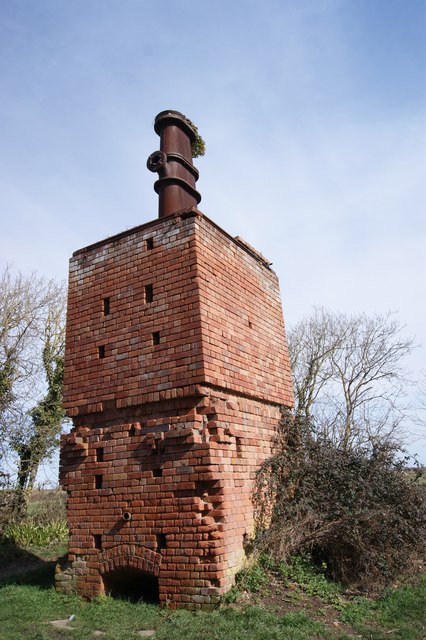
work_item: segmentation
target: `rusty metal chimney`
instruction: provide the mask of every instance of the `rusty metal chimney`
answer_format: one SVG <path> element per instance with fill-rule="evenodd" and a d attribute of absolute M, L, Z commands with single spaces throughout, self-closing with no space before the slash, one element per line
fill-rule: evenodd
<path fill-rule="evenodd" d="M 196 207 L 202 197 L 195 188 L 199 173 L 192 163 L 191 143 L 196 139 L 196 132 L 185 116 L 178 111 L 166 110 L 158 114 L 155 119 L 154 128 L 156 132 L 160 137 L 160 150 L 152 153 L 147 160 L 147 166 L 150 171 L 158 173 L 159 179 L 154 183 L 154 188 L 159 197 L 159 218 L 165 217 L 179 211 Z"/>

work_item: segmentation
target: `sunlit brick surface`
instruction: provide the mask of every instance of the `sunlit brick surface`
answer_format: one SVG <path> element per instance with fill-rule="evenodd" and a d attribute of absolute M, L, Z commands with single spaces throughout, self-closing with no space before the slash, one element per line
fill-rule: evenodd
<path fill-rule="evenodd" d="M 68 567 L 57 574 L 57 589 L 64 591 L 77 590 L 82 596 L 93 597 L 104 591 L 104 577 L 125 566 L 158 578 L 160 603 L 173 607 L 195 608 L 213 606 L 230 587 L 244 556 L 244 544 L 252 533 L 252 481 L 259 464 L 270 454 L 281 405 L 292 406 L 291 382 L 277 278 L 262 257 L 241 241 L 233 239 L 196 210 L 152 222 L 77 252 L 71 259 L 66 354 L 65 404 L 75 424 L 71 433 L 63 438 L 61 454 L 61 483 L 69 493 L 68 516 L 71 534 Z"/>

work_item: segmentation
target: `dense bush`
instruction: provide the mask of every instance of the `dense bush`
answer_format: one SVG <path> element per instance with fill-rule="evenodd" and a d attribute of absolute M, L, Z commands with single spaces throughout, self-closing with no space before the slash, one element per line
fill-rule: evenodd
<path fill-rule="evenodd" d="M 328 577 L 349 584 L 367 587 L 375 583 L 386 584 L 397 575 L 409 569 L 424 554 L 426 535 L 426 493 L 404 475 L 402 462 L 397 460 L 396 453 L 389 445 L 381 444 L 373 449 L 343 450 L 326 441 L 312 438 L 310 426 L 294 419 L 290 413 L 284 413 L 281 421 L 277 455 L 266 461 L 259 471 L 254 499 L 258 530 L 258 544 L 279 559 L 285 559 L 294 554 L 305 554 L 319 564 L 326 563 Z"/>

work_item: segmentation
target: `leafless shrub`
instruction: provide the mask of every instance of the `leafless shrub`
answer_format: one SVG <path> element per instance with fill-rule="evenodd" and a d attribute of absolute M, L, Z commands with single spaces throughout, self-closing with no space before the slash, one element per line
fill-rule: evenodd
<path fill-rule="evenodd" d="M 409 480 L 403 470 L 404 460 L 397 458 L 398 451 L 386 442 L 371 448 L 344 449 L 325 439 L 312 438 L 308 422 L 299 420 L 286 411 L 281 422 L 281 432 L 292 436 L 281 439 L 281 446 L 276 455 L 264 463 L 258 473 L 254 500 L 258 529 L 258 546 L 266 549 L 279 559 L 285 559 L 294 554 L 309 555 L 314 562 L 326 563 L 328 577 L 348 584 L 369 587 L 373 584 L 386 584 L 413 564 L 414 560 L 425 552 L 426 530 L 426 514 L 425 493 L 419 486 Z"/>

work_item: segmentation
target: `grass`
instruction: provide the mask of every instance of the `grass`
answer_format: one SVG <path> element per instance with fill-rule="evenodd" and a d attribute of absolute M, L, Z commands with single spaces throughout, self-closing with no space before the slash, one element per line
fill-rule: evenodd
<path fill-rule="evenodd" d="M 20 523 L 9 524 L 5 528 L 4 533 L 4 537 L 12 541 L 16 544 L 23 547 L 31 546 L 44 547 L 56 542 L 61 542 L 68 539 L 68 530 L 66 521 L 61 520 L 44 523 L 39 523 L 30 519 Z"/>
<path fill-rule="evenodd" d="M 283 604 L 287 603 L 286 607 L 303 611 L 306 617 L 321 623 L 323 617 L 322 637 L 343 640 L 355 638 L 367 638 L 371 640 L 383 640 L 390 637 L 402 640 L 426 640 L 426 576 L 420 577 L 415 585 L 387 590 L 381 597 L 373 598 L 350 596 L 341 585 L 327 580 L 325 576 L 326 566 L 320 568 L 314 567 L 305 559 L 297 556 L 290 559 L 288 563 L 274 563 L 270 557 L 263 554 L 256 563 L 249 566 L 238 575 L 236 585 L 224 598 L 225 603 L 238 603 L 240 600 L 270 605 L 273 601 L 275 610 L 284 610 Z M 279 579 L 271 590 L 271 576 Z M 275 589 L 275 598 L 270 597 Z M 250 595 L 247 601 L 247 591 Z"/>
<path fill-rule="evenodd" d="M 52 588 L 44 590 L 37 586 L 21 585 L 5 585 L 0 590 L 0 640 L 53 640 L 65 637 L 75 637 L 82 640 L 94 638 L 94 631 L 102 631 L 104 640 L 125 640 L 138 637 L 139 631 L 150 629 L 155 631 L 154 640 L 221 640 L 228 638 L 236 640 L 306 640 L 317 638 L 348 640 L 354 638 L 363 638 L 371 640 L 383 640 L 390 637 L 399 640 L 419 640 L 425 637 L 426 625 L 425 614 L 426 578 L 418 586 L 391 591 L 376 603 L 363 599 L 354 600 L 341 614 L 341 622 L 352 625 L 353 633 L 337 631 L 301 612 L 278 615 L 259 606 L 223 607 L 212 612 L 171 611 L 142 603 L 136 604 L 104 597 L 90 603 L 85 602 L 76 596 L 64 596 L 56 593 Z M 72 635 L 67 631 L 59 631 L 50 624 L 53 620 L 68 620 L 72 615 L 74 619 L 67 624 L 76 632 Z"/>
<path fill-rule="evenodd" d="M 103 597 L 89 603 L 76 596 L 66 596 L 56 593 L 52 586 L 54 563 L 45 564 L 17 579 L 18 584 L 12 584 L 10 579 L 0 587 L 0 640 L 59 640 L 66 637 L 82 639 L 94 638 L 94 631 L 102 631 L 104 640 L 126 640 L 139 637 L 140 630 L 155 630 L 154 640 L 221 640 L 228 638 L 236 640 L 309 640 L 316 638 L 343 640 L 362 638 L 373 640 L 383 640 L 390 637 L 399 640 L 421 640 L 426 634 L 426 576 L 415 585 L 387 591 L 379 601 L 363 598 L 348 598 L 340 591 L 334 606 L 330 604 L 331 595 L 336 598 L 335 587 L 329 592 L 315 571 L 298 559 L 280 571 L 284 589 L 297 586 L 304 594 L 300 610 L 289 612 L 270 610 L 261 598 L 271 592 L 271 570 L 267 561 L 250 567 L 238 582 L 238 589 L 253 588 L 258 598 L 257 604 L 245 604 L 242 590 L 233 605 L 226 604 L 212 612 L 173 611 L 142 603 L 135 603 Z M 68 620 L 71 616 L 75 618 L 67 624 L 76 632 L 55 629 L 50 623 L 55 620 Z M 307 606 L 307 598 L 314 598 L 317 616 Z M 321 621 L 321 615 L 332 612 L 336 623 L 326 616 Z M 297 576 L 300 583 L 294 583 Z"/>
<path fill-rule="evenodd" d="M 383 640 L 390 637 L 400 640 L 418 640 L 426 638 L 426 575 L 415 585 L 387 591 L 379 600 L 373 601 L 363 598 L 356 599 L 343 610 L 342 621 L 349 623 L 364 637 L 373 640 Z"/>
<path fill-rule="evenodd" d="M 281 576 L 288 582 L 296 583 L 302 590 L 310 596 L 318 596 L 327 604 L 332 604 L 336 606 L 341 605 L 341 599 L 342 589 L 340 585 L 326 579 L 325 572 L 327 568 L 325 564 L 320 568 L 314 567 L 305 559 L 298 556 L 295 556 L 286 563 L 283 562 L 279 563 L 277 569 Z"/>
<path fill-rule="evenodd" d="M 1 640 L 49 640 L 61 637 L 50 624 L 51 620 L 75 618 L 69 625 L 76 631 L 75 636 L 82 640 L 92 638 L 94 631 L 104 631 L 104 640 L 123 640 L 138 637 L 139 630 L 150 629 L 155 630 L 155 640 L 221 640 L 228 638 L 235 640 L 307 640 L 314 637 L 322 637 L 323 626 L 302 613 L 279 616 L 270 613 L 259 607 L 248 607 L 237 609 L 228 607 L 209 612 L 170 611 L 148 604 L 133 604 L 123 601 L 101 598 L 91 603 L 87 603 L 77 598 L 57 594 L 53 589 L 45 591 L 29 586 L 9 586 L 1 588 L 0 634 Z"/>
<path fill-rule="evenodd" d="M 258 560 L 241 571 L 237 576 L 235 587 L 223 598 L 226 603 L 236 602 L 242 592 L 267 594 L 270 581 L 270 573 L 277 575 L 288 588 L 295 586 L 309 596 L 316 596 L 322 599 L 324 604 L 340 605 L 342 590 L 341 586 L 326 579 L 325 574 L 326 567 L 317 568 L 312 566 L 306 559 L 296 556 L 286 562 L 275 563 L 268 554 L 262 553 Z M 293 599 L 297 600 L 297 594 L 292 593 Z"/>

